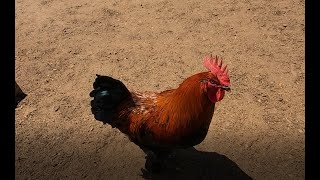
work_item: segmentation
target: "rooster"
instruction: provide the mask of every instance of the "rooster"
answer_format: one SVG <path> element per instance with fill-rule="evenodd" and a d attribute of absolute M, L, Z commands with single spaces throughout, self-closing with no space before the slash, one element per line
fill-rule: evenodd
<path fill-rule="evenodd" d="M 230 81 L 227 66 L 222 67 L 222 62 L 217 56 L 213 59 L 212 55 L 204 58 L 203 64 L 209 71 L 199 73 L 191 76 L 184 80 L 177 89 L 167 90 L 159 93 L 155 92 L 142 92 L 129 91 L 122 82 L 111 77 L 98 75 L 93 84 L 94 89 L 90 92 L 91 101 L 91 110 L 96 120 L 106 123 L 126 134 L 131 141 L 137 145 L 147 154 L 146 169 L 150 171 L 157 171 L 163 167 L 164 160 L 168 158 L 174 149 L 191 147 L 200 144 L 206 136 L 214 113 L 215 103 L 223 99 L 226 91 L 230 91 Z"/>

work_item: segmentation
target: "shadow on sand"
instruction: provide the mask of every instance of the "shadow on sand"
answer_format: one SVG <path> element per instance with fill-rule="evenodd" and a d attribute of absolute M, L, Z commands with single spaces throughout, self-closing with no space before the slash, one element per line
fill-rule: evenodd
<path fill-rule="evenodd" d="M 28 95 L 24 93 L 21 89 L 19 85 L 15 82 L 15 107 L 17 107 L 20 101 L 21 101 Z"/>
<path fill-rule="evenodd" d="M 145 169 L 141 169 L 142 173 L 142 177 L 145 179 L 160 180 L 181 180 L 179 179 L 188 180 L 230 180 L 228 179 L 237 180 L 248 180 L 253 179 L 239 168 L 237 164 L 225 156 L 214 152 L 207 152 L 199 151 L 194 148 L 190 148 L 188 149 L 182 149 L 176 151 L 176 156 L 172 159 L 167 162 L 166 169 L 163 169 L 160 173 L 154 174 L 149 173 Z"/>

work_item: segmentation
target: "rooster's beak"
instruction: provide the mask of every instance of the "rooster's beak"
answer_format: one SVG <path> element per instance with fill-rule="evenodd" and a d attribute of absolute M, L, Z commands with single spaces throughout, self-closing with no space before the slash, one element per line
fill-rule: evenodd
<path fill-rule="evenodd" d="M 222 89 L 227 91 L 231 91 L 231 88 L 228 86 L 223 86 Z"/>

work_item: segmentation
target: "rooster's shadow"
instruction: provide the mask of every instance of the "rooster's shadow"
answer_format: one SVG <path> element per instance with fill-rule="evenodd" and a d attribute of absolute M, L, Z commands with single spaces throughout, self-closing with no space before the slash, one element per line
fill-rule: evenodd
<path fill-rule="evenodd" d="M 226 180 L 230 179 L 235 180 L 251 180 L 252 178 L 248 175 L 234 162 L 227 157 L 223 155 L 219 154 L 215 152 L 207 152 L 199 151 L 192 147 L 192 148 L 177 150 L 174 158 L 169 160 L 166 165 L 167 168 L 163 169 L 160 173 L 150 173 L 144 169 L 141 169 L 143 178 L 146 179 L 158 180 L 162 179 L 171 180 L 181 179 L 188 180 L 194 179 L 209 180 Z"/>

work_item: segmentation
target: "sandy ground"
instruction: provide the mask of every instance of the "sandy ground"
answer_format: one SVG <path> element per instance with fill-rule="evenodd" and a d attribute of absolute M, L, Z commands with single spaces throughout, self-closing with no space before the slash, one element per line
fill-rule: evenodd
<path fill-rule="evenodd" d="M 166 171 L 151 178 L 156 179 L 229 179 L 240 179 L 244 177 L 256 179 L 304 179 L 305 166 L 304 89 L 305 77 L 304 58 L 304 0 L 259 0 L 221 1 L 199 0 L 156 0 L 152 1 L 142 0 L 131 1 L 119 0 L 16 0 L 16 80 L 27 96 L 16 109 L 16 180 L 36 179 L 143 179 L 141 171 L 145 164 L 144 153 L 117 130 L 94 120 L 91 114 L 89 93 L 96 74 L 109 75 L 122 80 L 130 89 L 160 91 L 177 87 L 186 77 L 205 70 L 202 64 L 203 57 L 211 53 L 223 57 L 230 70 L 232 91 L 218 104 L 206 139 L 194 149 L 180 150 L 171 164 L 181 169 L 177 171 Z"/>

